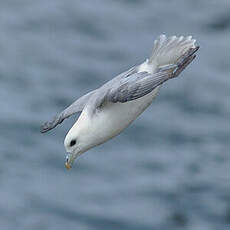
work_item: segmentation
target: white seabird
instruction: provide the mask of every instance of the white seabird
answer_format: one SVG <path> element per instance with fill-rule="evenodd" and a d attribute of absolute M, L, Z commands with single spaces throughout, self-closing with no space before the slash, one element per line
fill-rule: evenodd
<path fill-rule="evenodd" d="M 176 77 L 192 62 L 195 57 L 195 53 L 199 47 L 195 45 L 195 41 L 191 36 L 185 37 L 181 36 L 179 37 L 173 36 L 168 38 L 164 35 L 160 35 L 158 39 L 154 41 L 154 46 L 150 58 L 141 64 L 133 67 L 127 71 L 120 74 L 97 89 L 90 92 L 81 97 L 63 111 L 55 116 L 51 121 L 43 124 L 41 128 L 41 133 L 46 132 L 54 128 L 65 119 L 76 113 L 81 112 L 80 116 L 68 133 L 65 138 L 64 143 L 67 153 L 65 166 L 69 169 L 76 158 L 83 153 L 91 148 L 103 143 L 122 132 L 133 121 L 150 105 L 157 94 L 162 84 L 168 80 Z"/>

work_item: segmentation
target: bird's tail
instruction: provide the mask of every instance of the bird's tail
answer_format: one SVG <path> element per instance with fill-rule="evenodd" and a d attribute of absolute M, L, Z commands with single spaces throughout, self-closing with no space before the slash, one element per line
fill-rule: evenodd
<path fill-rule="evenodd" d="M 192 36 L 188 36 L 186 37 L 182 36 L 178 37 L 176 36 L 168 37 L 168 38 L 164 35 L 160 35 L 158 39 L 154 41 L 154 45 L 151 56 L 150 57 L 147 61 L 149 66 L 150 64 L 153 68 L 160 67 L 166 65 L 175 64 L 182 55 L 191 48 L 195 48 L 195 44 L 196 40 L 191 38 L 193 37 Z"/>

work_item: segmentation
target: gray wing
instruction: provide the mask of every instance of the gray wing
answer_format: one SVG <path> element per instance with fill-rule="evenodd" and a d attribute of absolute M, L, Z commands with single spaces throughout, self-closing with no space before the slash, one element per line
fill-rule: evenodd
<path fill-rule="evenodd" d="M 89 99 L 95 91 L 92 91 L 87 94 L 83 96 L 78 99 L 68 107 L 64 110 L 56 115 L 52 120 L 44 123 L 41 127 L 41 132 L 44 133 L 54 128 L 59 124 L 63 122 L 63 120 L 78 112 L 81 112 L 88 101 Z"/>
<path fill-rule="evenodd" d="M 124 103 L 128 101 L 134 100 L 144 96 L 151 92 L 154 89 L 165 81 L 169 79 L 171 75 L 172 74 L 167 71 L 162 71 L 164 72 L 159 72 L 154 74 L 150 74 L 146 72 L 141 72 L 133 74 L 129 79 L 125 79 L 121 81 L 118 85 L 112 88 L 106 96 L 105 99 L 106 100 L 114 103 L 119 102 Z"/>
<path fill-rule="evenodd" d="M 67 108 L 63 111 L 55 116 L 52 120 L 43 124 L 41 128 L 41 132 L 46 132 L 52 129 L 62 122 L 63 120 L 76 113 L 82 111 L 86 104 L 88 105 L 92 113 L 106 102 L 111 102 L 115 103 L 118 102 L 125 103 L 125 102 L 137 99 L 146 95 L 156 88 L 158 86 L 162 84 L 166 81 L 177 76 L 192 62 L 195 57 L 194 53 L 198 50 L 199 47 L 195 47 L 190 49 L 179 59 L 175 65 L 170 65 L 160 68 L 157 73 L 151 74 L 144 72 L 137 72 L 138 68 L 134 67 L 124 73 L 121 74 L 105 84 L 100 88 L 89 93 L 85 95 L 80 98 Z M 93 93 L 95 95 L 92 97 Z"/>
<path fill-rule="evenodd" d="M 145 72 L 134 73 L 130 75 L 126 78 L 119 79 L 118 81 L 113 83 L 109 88 L 103 90 L 107 91 L 103 93 L 103 98 L 101 97 L 99 101 L 97 99 L 95 106 L 97 107 L 102 105 L 103 103 L 107 101 L 115 103 L 118 102 L 124 103 L 128 101 L 134 100 L 144 96 L 151 92 L 158 86 L 162 84 L 169 79 L 177 77 L 193 60 L 196 56 L 194 54 L 200 47 L 196 47 L 190 49 L 178 60 L 176 64 L 168 65 L 159 69 L 156 73 L 152 74 Z"/>

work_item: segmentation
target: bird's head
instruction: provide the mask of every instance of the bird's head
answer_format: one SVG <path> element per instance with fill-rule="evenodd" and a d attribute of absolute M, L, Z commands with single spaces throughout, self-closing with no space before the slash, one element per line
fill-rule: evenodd
<path fill-rule="evenodd" d="M 70 169 L 76 158 L 93 146 L 91 144 L 91 137 L 90 135 L 91 131 L 90 126 L 90 122 L 86 116 L 81 116 L 84 114 L 82 114 L 77 121 L 69 131 L 66 136 L 64 141 L 64 145 L 67 153 L 66 156 L 66 160 L 65 165 L 67 169 Z"/>
<path fill-rule="evenodd" d="M 76 133 L 75 133 L 73 129 L 72 131 L 70 130 L 66 136 L 64 143 L 65 148 L 67 153 L 66 156 L 66 160 L 65 165 L 67 169 L 70 169 L 75 160 L 82 152 L 81 150 L 80 139 Z"/>

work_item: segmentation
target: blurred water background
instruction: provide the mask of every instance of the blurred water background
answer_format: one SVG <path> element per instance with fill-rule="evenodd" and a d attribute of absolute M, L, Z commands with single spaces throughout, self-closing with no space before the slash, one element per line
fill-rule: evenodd
<path fill-rule="evenodd" d="M 163 1 L 141 0 L 86 0 L 82 1 L 74 0 L 36 0 L 8 0 L 0 2 L 0 107 L 0 230 L 24 229 L 43 230 L 75 229 L 84 230 L 150 230 L 154 229 L 167 230 L 230 230 L 230 225 L 230 140 L 230 64 L 230 0 Z M 39 131 L 41 123 L 51 118 L 56 112 L 60 111 L 84 93 L 99 86 L 119 73 L 136 64 L 140 63 L 150 54 L 154 39 L 162 33 L 169 35 L 193 35 L 201 47 L 197 58 L 180 77 L 165 84 L 158 97 L 151 106 L 135 123 L 119 136 L 103 145 L 91 150 L 80 157 L 70 172 L 64 168 L 65 153 L 63 142 L 65 135 L 77 117 L 71 118 L 53 131 L 43 135 Z"/>

